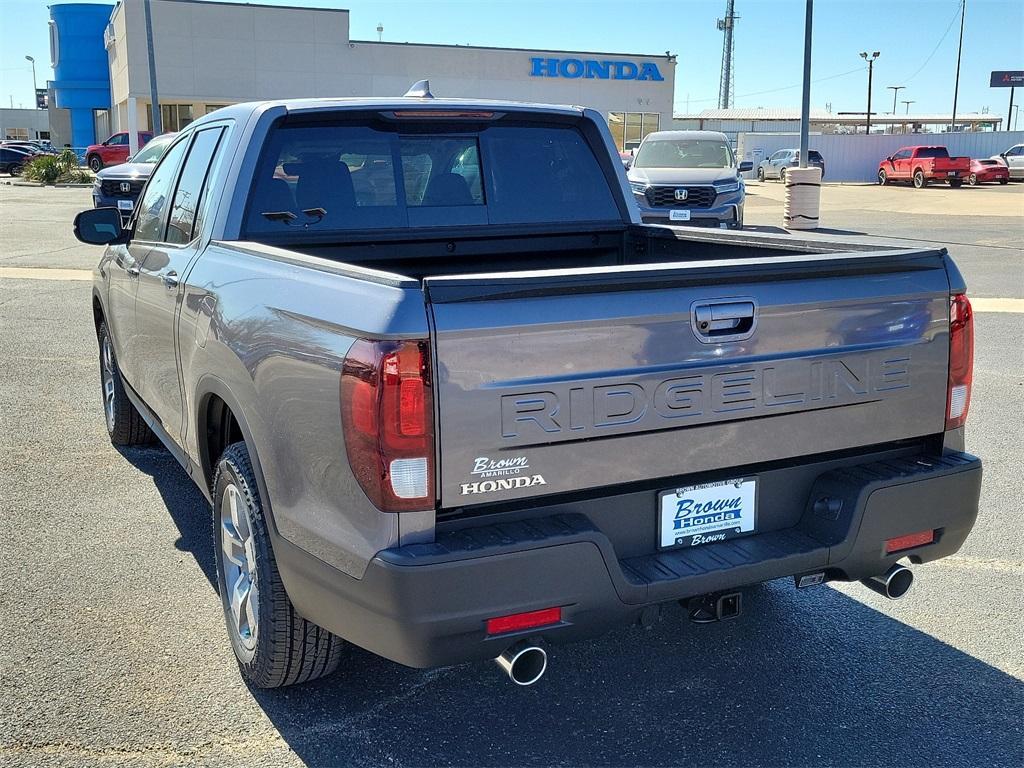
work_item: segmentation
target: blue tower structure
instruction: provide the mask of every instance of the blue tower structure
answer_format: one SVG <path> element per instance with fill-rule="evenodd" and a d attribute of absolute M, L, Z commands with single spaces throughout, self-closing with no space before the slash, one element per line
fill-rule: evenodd
<path fill-rule="evenodd" d="M 104 43 L 104 32 L 113 10 L 113 5 L 78 3 L 50 5 L 50 27 L 51 57 L 54 70 L 54 80 L 49 83 L 54 92 L 55 106 L 70 110 L 71 146 L 82 147 L 104 140 L 107 136 L 96 136 L 94 110 L 111 110 L 111 97 L 108 58 Z"/>

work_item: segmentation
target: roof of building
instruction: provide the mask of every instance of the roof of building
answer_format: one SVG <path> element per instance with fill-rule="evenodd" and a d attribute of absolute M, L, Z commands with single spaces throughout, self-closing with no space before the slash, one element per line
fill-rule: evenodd
<path fill-rule="evenodd" d="M 682 120 L 797 121 L 801 119 L 800 109 L 781 108 L 731 108 L 727 109 L 707 109 L 695 115 L 675 115 L 673 119 Z M 909 122 L 933 124 L 950 123 L 951 114 L 908 114 L 872 113 L 872 123 L 898 123 Z M 812 109 L 810 113 L 811 120 L 815 122 L 843 123 L 864 122 L 865 112 L 830 112 Z M 957 122 L 982 122 L 995 123 L 1003 121 L 1000 116 L 992 113 L 963 113 L 957 115 Z"/>

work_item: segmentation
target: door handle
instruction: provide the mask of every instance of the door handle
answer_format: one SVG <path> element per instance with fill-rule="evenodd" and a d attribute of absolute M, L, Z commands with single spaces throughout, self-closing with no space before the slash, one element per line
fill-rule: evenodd
<path fill-rule="evenodd" d="M 161 280 L 167 289 L 175 289 L 179 283 L 178 275 L 174 270 L 161 274 Z"/>
<path fill-rule="evenodd" d="M 752 297 L 718 301 L 695 302 L 691 307 L 692 326 L 697 338 L 704 343 L 714 343 L 747 339 L 753 334 L 756 324 L 757 303 Z"/>
<path fill-rule="evenodd" d="M 134 264 L 125 268 L 125 270 L 129 277 L 138 277 L 140 273 L 140 267 Z"/>

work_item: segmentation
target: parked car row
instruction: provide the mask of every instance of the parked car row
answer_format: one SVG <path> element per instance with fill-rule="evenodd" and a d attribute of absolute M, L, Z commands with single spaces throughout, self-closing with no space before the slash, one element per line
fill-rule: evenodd
<path fill-rule="evenodd" d="M 779 150 L 766 159 L 760 162 L 757 168 L 757 177 L 759 182 L 768 179 L 778 179 L 784 183 L 788 169 L 798 167 L 800 160 L 800 151 L 796 148 Z M 822 180 L 825 178 L 825 162 L 821 154 L 816 150 L 808 150 L 808 165 L 820 168 Z"/>
<path fill-rule="evenodd" d="M 0 173 L 6 173 L 12 176 L 20 175 L 25 164 L 31 161 L 34 157 L 44 154 L 58 154 L 49 141 L 39 140 L 2 140 L 0 144 Z"/>

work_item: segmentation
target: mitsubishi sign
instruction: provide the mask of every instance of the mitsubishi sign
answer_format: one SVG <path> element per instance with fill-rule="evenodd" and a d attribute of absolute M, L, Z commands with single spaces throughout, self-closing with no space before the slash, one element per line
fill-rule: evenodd
<path fill-rule="evenodd" d="M 991 72 L 990 87 L 1024 87 L 1024 70 L 1019 70 L 1015 71 L 995 71 Z"/>

